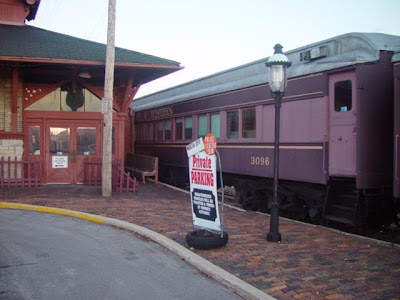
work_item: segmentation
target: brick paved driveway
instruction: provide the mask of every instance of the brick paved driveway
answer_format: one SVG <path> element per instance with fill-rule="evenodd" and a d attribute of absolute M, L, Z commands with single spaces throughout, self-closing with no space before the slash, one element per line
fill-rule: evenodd
<path fill-rule="evenodd" d="M 400 299 L 400 247 L 346 234 L 320 227 L 295 222 L 290 220 L 280 219 L 281 243 L 268 243 L 265 238 L 269 225 L 269 216 L 260 213 L 240 211 L 234 208 L 224 207 L 225 230 L 229 235 L 229 242 L 224 248 L 211 250 L 192 250 L 201 256 L 256 287 L 279 299 Z M 101 196 L 101 188 L 76 185 L 50 185 L 37 188 L 6 188 L 0 190 L 0 201 L 14 202 L 62 208 L 95 214 L 131 222 L 158 232 L 186 247 L 185 235 L 192 230 L 190 200 L 189 195 L 162 185 L 154 186 L 152 183 L 140 184 L 138 194 L 114 194 L 111 199 L 106 199 Z"/>

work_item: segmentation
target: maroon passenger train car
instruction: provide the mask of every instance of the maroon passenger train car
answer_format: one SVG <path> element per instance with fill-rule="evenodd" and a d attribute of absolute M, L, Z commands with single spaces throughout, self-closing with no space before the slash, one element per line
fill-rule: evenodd
<path fill-rule="evenodd" d="M 393 212 L 394 199 L 386 195 L 393 182 L 393 149 L 398 149 L 398 134 L 393 148 L 393 130 L 394 76 L 396 80 L 398 112 L 399 76 L 399 61 L 392 61 L 395 52 L 400 50 L 400 37 L 375 33 L 349 33 L 286 52 L 289 59 L 293 64 L 288 70 L 288 86 L 282 101 L 281 115 L 279 189 L 283 214 L 300 219 L 325 220 L 356 225 L 365 223 L 383 216 L 383 211 Z M 272 199 L 274 124 L 274 103 L 270 92 L 265 58 L 168 89 L 133 101 L 131 107 L 135 114 L 137 152 L 159 157 L 161 177 L 173 184 L 187 183 L 187 160 L 185 145 L 209 132 L 216 136 L 223 167 L 224 183 L 235 186 L 237 200 L 250 209 L 268 209 L 268 199 Z"/>
<path fill-rule="evenodd" d="M 394 157 L 393 180 L 393 193 L 395 198 L 400 198 L 400 51 L 394 55 L 392 59 L 393 65 L 394 89 Z"/>

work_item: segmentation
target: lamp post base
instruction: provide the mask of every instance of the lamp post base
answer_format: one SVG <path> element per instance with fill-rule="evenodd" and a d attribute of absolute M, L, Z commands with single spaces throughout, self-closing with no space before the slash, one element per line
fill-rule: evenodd
<path fill-rule="evenodd" d="M 269 232 L 266 237 L 267 241 L 274 242 L 280 242 L 281 240 L 281 234 L 278 232 Z"/>

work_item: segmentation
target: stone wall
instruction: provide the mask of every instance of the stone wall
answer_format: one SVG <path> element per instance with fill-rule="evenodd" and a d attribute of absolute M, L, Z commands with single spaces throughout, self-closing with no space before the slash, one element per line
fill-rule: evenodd
<path fill-rule="evenodd" d="M 2 139 L 4 140 L 0 140 L 0 158 L 3 157 L 6 159 L 7 157 L 11 157 L 13 160 L 15 156 L 19 161 L 22 157 L 23 151 L 23 141 L 21 140 L 8 140 Z"/>
<path fill-rule="evenodd" d="M 4 158 L 5 161 L 8 160 L 8 157 L 11 157 L 11 160 L 14 161 L 16 156 L 17 160 L 22 160 L 23 148 L 23 141 L 21 140 L 12 140 L 0 139 L 0 159 Z M 7 166 L 5 166 L 3 171 L 0 167 L 0 178 L 3 177 L 6 179 L 8 178 L 9 171 Z M 11 178 L 15 177 L 14 165 L 12 165 L 10 170 Z M 20 166 L 19 166 L 17 170 L 17 178 L 20 178 L 22 173 Z"/>

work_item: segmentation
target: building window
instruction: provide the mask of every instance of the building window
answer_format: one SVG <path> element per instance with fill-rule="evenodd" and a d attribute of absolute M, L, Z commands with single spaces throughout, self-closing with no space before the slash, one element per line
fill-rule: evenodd
<path fill-rule="evenodd" d="M 334 101 L 335 111 L 338 112 L 350 111 L 352 108 L 352 84 L 351 80 L 347 80 L 345 81 L 340 81 L 335 83 L 334 90 L 335 95 L 334 96 Z"/>
<path fill-rule="evenodd" d="M 96 138 L 97 136 L 95 127 L 78 127 L 77 132 L 78 138 L 77 153 L 81 155 L 91 155 L 96 154 Z"/>
<path fill-rule="evenodd" d="M 59 88 L 54 91 L 49 93 L 38 101 L 26 108 L 26 110 L 30 110 L 57 111 L 67 111 L 90 112 L 102 112 L 102 101 L 96 96 L 88 90 L 84 88 L 77 86 L 75 93 L 72 92 L 72 88 L 70 84 L 66 84 L 63 88 Z M 30 88 L 25 88 L 25 91 L 31 94 L 37 93 L 36 89 Z"/>
<path fill-rule="evenodd" d="M 171 121 L 170 119 L 165 121 L 165 139 L 166 141 L 170 141 L 171 139 Z"/>
<path fill-rule="evenodd" d="M 158 122 L 157 123 L 157 141 L 162 141 L 163 139 L 163 123 L 164 122 L 160 121 Z"/>
<path fill-rule="evenodd" d="M 211 116 L 211 120 L 210 125 L 211 123 L 211 129 L 210 127 L 211 134 L 213 134 L 215 138 L 220 138 L 220 115 L 219 113 L 217 114 L 212 114 Z"/>
<path fill-rule="evenodd" d="M 235 111 L 231 111 L 227 112 L 227 138 L 236 139 L 238 138 L 239 126 L 239 114 L 237 110 Z"/>
<path fill-rule="evenodd" d="M 40 155 L 40 126 L 29 126 L 29 154 L 32 155 Z"/>
<path fill-rule="evenodd" d="M 183 134 L 183 119 L 181 118 L 177 119 L 175 119 L 175 140 L 182 140 Z"/>
<path fill-rule="evenodd" d="M 255 108 L 250 108 L 252 109 L 244 109 L 242 112 L 242 137 L 245 138 L 255 138 L 256 136 L 256 112 Z"/>
<path fill-rule="evenodd" d="M 184 135 L 185 140 L 191 140 L 192 138 L 192 128 L 193 126 L 192 117 L 187 117 L 189 118 L 185 118 L 185 132 L 184 130 L 185 137 Z"/>
<path fill-rule="evenodd" d="M 70 128 L 68 127 L 50 127 L 50 143 L 49 148 L 51 156 L 52 155 L 64 155 L 69 153 L 70 135 Z"/>
<path fill-rule="evenodd" d="M 207 133 L 207 117 L 206 115 L 202 115 L 198 117 L 198 137 L 204 137 Z"/>

